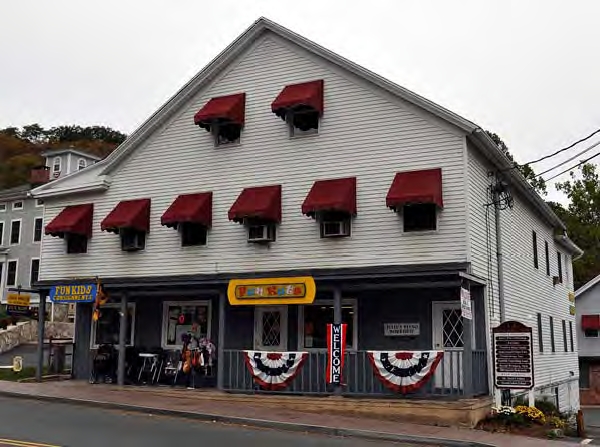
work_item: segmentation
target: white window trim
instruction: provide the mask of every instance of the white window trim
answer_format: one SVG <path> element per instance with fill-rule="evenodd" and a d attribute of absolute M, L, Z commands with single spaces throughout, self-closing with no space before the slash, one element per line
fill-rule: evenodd
<path fill-rule="evenodd" d="M 176 350 L 174 349 L 182 349 L 182 343 L 171 345 L 166 343 L 166 338 L 168 326 L 168 306 L 208 306 L 207 315 L 207 338 L 211 339 L 212 309 L 210 300 L 194 300 L 192 301 L 164 301 L 162 309 L 162 319 L 161 342 L 161 347 L 164 349 Z"/>
<path fill-rule="evenodd" d="M 5 221 L 0 221 L 0 246 L 2 246 L 4 242 L 4 236 L 6 225 Z"/>
<path fill-rule="evenodd" d="M 24 201 L 22 200 L 18 200 L 13 202 L 12 203 L 12 207 L 11 207 L 13 211 L 22 211 L 24 208 Z M 14 206 L 18 203 L 22 204 L 20 208 L 18 208 Z"/>
<path fill-rule="evenodd" d="M 53 173 L 57 172 L 61 172 L 62 164 L 62 162 L 61 157 L 55 157 L 53 160 L 52 167 L 52 171 Z M 56 166 L 58 166 L 58 169 L 55 169 Z M 57 162 L 58 160 L 58 164 Z"/>
<path fill-rule="evenodd" d="M 9 245 L 20 245 L 20 244 L 22 240 L 23 230 L 22 220 L 21 218 L 19 219 L 15 219 L 11 220 L 9 232 Z M 19 239 L 17 243 L 12 243 L 12 232 L 13 222 L 17 222 L 18 221 L 19 223 Z"/>
<path fill-rule="evenodd" d="M 43 238 L 43 234 L 44 230 L 43 225 L 43 217 L 36 217 L 34 219 L 32 231 L 32 242 L 36 244 L 42 243 L 41 242 Z M 41 232 L 40 240 L 38 241 L 35 240 L 35 225 L 37 220 L 41 220 L 42 221 L 42 225 Z"/>
<path fill-rule="evenodd" d="M 6 287 L 16 287 L 19 283 L 18 272 L 19 274 L 19 260 L 17 259 L 8 259 L 5 264 L 6 265 L 5 282 Z M 13 262 L 16 264 L 15 273 L 15 283 L 13 284 L 9 284 L 8 281 L 9 263 Z"/>
<path fill-rule="evenodd" d="M 37 260 L 39 262 L 38 265 L 38 280 L 39 282 L 39 278 L 41 269 L 41 265 L 40 258 L 31 258 L 30 262 L 30 266 L 29 277 L 30 287 L 32 287 L 31 279 L 31 275 L 33 270 L 33 262 Z"/>
<path fill-rule="evenodd" d="M 44 207 L 44 204 L 43 199 L 36 199 L 35 203 L 35 207 Z"/>
<path fill-rule="evenodd" d="M 421 236 L 429 234 L 438 234 L 440 231 L 440 208 L 436 206 L 435 212 L 436 224 L 436 228 L 433 230 L 423 230 L 405 231 L 404 226 L 404 204 L 401 210 L 398 214 L 401 220 L 402 236 L 409 236 L 407 237 L 416 236 Z"/>
<path fill-rule="evenodd" d="M 297 344 L 299 351 L 320 352 L 324 352 L 328 350 L 325 348 L 308 348 L 303 346 L 304 338 L 304 309 L 306 306 L 333 305 L 334 301 L 333 299 L 320 299 L 314 301 L 312 304 L 299 306 L 298 315 L 298 331 L 299 335 Z M 354 309 L 353 322 L 353 333 L 352 346 L 346 350 L 351 351 L 357 351 L 358 345 L 358 303 L 356 298 L 346 298 L 342 300 L 342 306 L 347 305 L 352 305 Z"/>
<path fill-rule="evenodd" d="M 133 346 L 135 342 L 134 335 L 135 337 L 135 330 L 136 308 L 136 303 L 127 303 L 128 309 L 133 309 L 132 314 L 132 320 L 131 327 L 128 328 L 130 332 L 131 338 L 131 343 L 129 343 L 125 346 Z M 92 319 L 90 345 L 90 349 L 98 349 L 99 345 L 95 343 L 95 339 L 97 322 Z M 122 303 L 111 303 L 101 306 L 100 312 L 102 308 L 115 308 L 120 309 Z"/>
<path fill-rule="evenodd" d="M 79 158 L 78 161 L 77 165 L 77 169 L 78 171 L 86 168 L 87 167 L 87 163 L 85 159 L 83 158 Z"/>
<path fill-rule="evenodd" d="M 5 202 L 1 203 L 0 204 L 0 212 L 6 212 L 8 208 L 8 207 L 7 203 L 3 203 Z"/>

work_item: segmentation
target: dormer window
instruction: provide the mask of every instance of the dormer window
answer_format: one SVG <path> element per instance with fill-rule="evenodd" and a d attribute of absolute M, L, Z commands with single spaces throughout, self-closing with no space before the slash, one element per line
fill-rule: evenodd
<path fill-rule="evenodd" d="M 244 224 L 247 232 L 247 239 L 249 243 L 267 243 L 276 241 L 276 225 L 281 222 L 281 185 L 266 186 L 245 188 L 240 194 L 230 209 L 228 213 L 229 220 Z"/>
<path fill-rule="evenodd" d="M 85 159 L 81 158 L 78 161 L 78 170 L 81 170 L 86 168 L 87 164 Z"/>
<path fill-rule="evenodd" d="M 212 192 L 202 192 L 204 193 L 187 194 L 178 196 L 161 217 L 161 225 L 179 230 L 182 247 L 207 245 L 207 233 L 212 224 Z"/>
<path fill-rule="evenodd" d="M 323 92 L 324 84 L 323 79 L 309 82 L 289 85 L 284 88 L 277 97 L 271 106 L 272 112 L 287 122 L 291 138 L 292 137 L 318 133 L 319 123 L 324 110 Z"/>
<path fill-rule="evenodd" d="M 55 157 L 53 161 L 53 167 L 52 169 L 54 178 L 56 178 L 60 176 L 61 168 L 61 158 L 59 157 Z"/>
<path fill-rule="evenodd" d="M 386 206 L 397 212 L 402 216 L 404 232 L 432 231 L 437 229 L 437 211 L 443 209 L 442 184 L 442 172 L 440 168 L 435 169 L 401 172 L 397 173 L 388 192 L 386 199 Z"/>
<path fill-rule="evenodd" d="M 245 93 L 212 98 L 194 115 L 194 123 L 212 134 L 216 146 L 228 145 L 239 142 L 245 118 Z"/>
<path fill-rule="evenodd" d="M 144 250 L 147 236 L 150 226 L 150 199 L 139 199 L 120 202 L 106 217 L 101 223 L 101 230 L 119 234 L 121 242 L 121 249 L 128 252 Z"/>
<path fill-rule="evenodd" d="M 66 243 L 66 250 L 68 254 L 79 254 L 87 252 L 88 242 L 92 235 L 93 204 L 76 205 L 68 206 L 61 211 L 45 228 L 45 234 L 65 239 Z"/>
<path fill-rule="evenodd" d="M 356 177 L 349 178 L 322 180 L 315 182 L 302 205 L 302 213 L 314 218 L 318 221 L 320 228 L 320 234 L 321 238 L 332 238 L 349 237 L 351 234 L 351 222 L 353 217 L 357 215 L 356 194 Z"/>

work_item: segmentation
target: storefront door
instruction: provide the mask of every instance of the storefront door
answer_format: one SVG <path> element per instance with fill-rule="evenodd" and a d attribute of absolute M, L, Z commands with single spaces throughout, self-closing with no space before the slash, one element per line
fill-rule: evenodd
<path fill-rule="evenodd" d="M 443 364 L 438 365 L 435 375 L 435 384 L 436 388 L 462 388 L 463 384 L 462 355 L 464 345 L 463 334 L 463 323 L 461 313 L 461 306 L 460 301 L 451 301 L 447 302 L 432 302 L 433 330 L 433 350 L 444 350 Z"/>
<path fill-rule="evenodd" d="M 256 306 L 255 311 L 254 346 L 255 350 L 268 351 L 287 351 L 287 339 L 288 329 L 287 306 Z"/>

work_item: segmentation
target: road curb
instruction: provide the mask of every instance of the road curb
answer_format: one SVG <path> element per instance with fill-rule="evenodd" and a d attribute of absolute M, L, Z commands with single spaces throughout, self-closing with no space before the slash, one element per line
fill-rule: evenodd
<path fill-rule="evenodd" d="M 190 412 L 118 403 L 75 398 L 41 395 L 35 395 L 17 392 L 0 390 L 0 396 L 39 401 L 65 403 L 75 405 L 116 410 L 200 420 L 200 421 L 278 430 L 292 432 L 311 433 L 339 437 L 349 437 L 375 441 L 403 442 L 422 445 L 452 447 L 495 447 L 494 445 L 473 441 L 466 441 L 432 437 L 398 434 L 365 430 L 348 429 L 298 423 L 293 423 L 241 417 L 218 415 L 207 413 Z"/>

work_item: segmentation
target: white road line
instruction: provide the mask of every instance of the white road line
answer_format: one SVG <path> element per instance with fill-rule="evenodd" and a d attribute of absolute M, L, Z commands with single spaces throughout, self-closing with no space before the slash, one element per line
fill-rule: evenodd
<path fill-rule="evenodd" d="M 582 440 L 580 444 L 582 445 L 586 445 L 592 442 L 594 440 L 590 438 Z"/>

